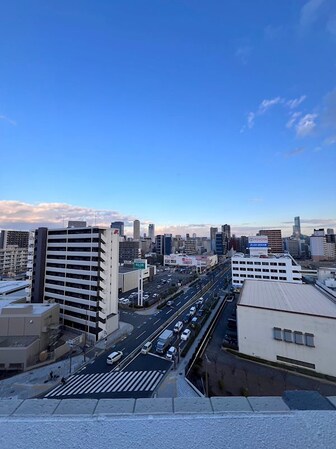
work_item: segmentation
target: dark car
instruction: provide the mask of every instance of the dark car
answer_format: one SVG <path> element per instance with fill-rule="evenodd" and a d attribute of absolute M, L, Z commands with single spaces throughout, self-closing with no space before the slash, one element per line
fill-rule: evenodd
<path fill-rule="evenodd" d="M 183 323 L 189 323 L 191 321 L 192 317 L 188 312 L 188 314 L 184 316 L 183 321 Z"/>

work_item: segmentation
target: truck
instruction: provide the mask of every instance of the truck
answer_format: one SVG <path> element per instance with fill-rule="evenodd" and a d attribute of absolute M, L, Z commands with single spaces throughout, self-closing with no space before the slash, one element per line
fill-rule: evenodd
<path fill-rule="evenodd" d="M 159 337 L 156 346 L 156 352 L 162 354 L 164 353 L 166 349 L 170 346 L 172 341 L 174 338 L 174 334 L 172 330 L 166 329 Z"/>

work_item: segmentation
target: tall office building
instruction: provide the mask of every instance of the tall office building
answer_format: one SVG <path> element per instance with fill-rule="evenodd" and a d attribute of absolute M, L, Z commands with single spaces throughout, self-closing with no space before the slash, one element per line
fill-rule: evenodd
<path fill-rule="evenodd" d="M 172 235 L 170 234 L 165 234 L 164 237 L 164 255 L 168 255 L 172 254 L 172 250 L 173 248 L 172 244 L 173 242 Z"/>
<path fill-rule="evenodd" d="M 258 235 L 263 236 L 267 236 L 268 238 L 268 248 L 270 253 L 283 253 L 283 244 L 282 239 L 281 230 L 260 230 L 258 234 Z"/>
<path fill-rule="evenodd" d="M 215 251 L 217 255 L 222 256 L 226 253 L 226 248 L 225 237 L 223 232 L 220 232 L 216 233 L 215 247 Z"/>
<path fill-rule="evenodd" d="M 153 224 L 149 224 L 148 227 L 148 236 L 151 240 L 153 243 L 155 240 L 155 225 Z"/>
<path fill-rule="evenodd" d="M 224 237 L 226 240 L 230 240 L 231 236 L 231 232 L 230 225 L 226 224 L 221 226 L 222 230 L 222 231 L 224 235 Z"/>
<path fill-rule="evenodd" d="M 300 218 L 299 216 L 295 217 L 294 218 L 293 235 L 293 237 L 298 238 L 300 238 L 301 233 Z"/>
<path fill-rule="evenodd" d="M 134 220 L 133 225 L 133 239 L 136 240 L 140 240 L 140 221 L 138 220 Z"/>
<path fill-rule="evenodd" d="M 164 255 L 164 235 L 156 235 L 155 240 L 155 248 L 156 254 L 160 255 Z"/>
<path fill-rule="evenodd" d="M 2 230 L 0 234 L 0 249 L 5 249 L 10 246 L 15 246 L 18 248 L 28 248 L 29 235 L 29 231 L 4 230 Z"/>
<path fill-rule="evenodd" d="M 216 247 L 216 233 L 218 232 L 218 228 L 216 227 L 210 227 L 210 235 L 211 247 L 211 251 L 214 251 L 215 253 Z"/>
<path fill-rule="evenodd" d="M 121 237 L 124 237 L 124 222 L 120 221 L 115 221 L 111 223 L 111 228 L 118 229 Z"/>
<path fill-rule="evenodd" d="M 117 230 L 109 228 L 93 227 L 68 228 L 54 229 L 40 228 L 35 232 L 34 251 L 32 269 L 31 303 L 55 302 L 60 304 L 61 320 L 64 325 L 84 332 L 92 340 L 97 340 L 112 332 L 118 328 L 118 270 L 119 248 L 119 234 Z"/>

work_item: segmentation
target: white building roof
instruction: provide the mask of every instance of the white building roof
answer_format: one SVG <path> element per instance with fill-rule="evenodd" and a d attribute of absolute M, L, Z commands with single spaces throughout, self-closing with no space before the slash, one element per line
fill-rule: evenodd
<path fill-rule="evenodd" d="M 336 305 L 315 287 L 311 285 L 272 281 L 250 280 L 246 280 L 243 285 L 238 305 L 282 311 L 287 312 L 330 317 L 336 319 Z"/>
<path fill-rule="evenodd" d="M 10 293 L 25 289 L 25 288 L 29 286 L 29 282 L 27 281 L 0 281 L 0 295 L 6 295 Z"/>

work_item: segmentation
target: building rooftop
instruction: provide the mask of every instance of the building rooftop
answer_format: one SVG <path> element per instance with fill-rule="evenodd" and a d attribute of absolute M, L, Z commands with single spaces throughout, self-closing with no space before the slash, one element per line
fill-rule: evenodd
<path fill-rule="evenodd" d="M 0 281 L 0 296 L 5 295 L 22 290 L 29 286 L 29 282 L 25 281 Z"/>
<path fill-rule="evenodd" d="M 236 253 L 231 257 L 233 258 L 237 257 L 239 258 L 243 258 L 252 259 L 250 258 L 257 259 L 275 259 L 273 258 L 280 259 L 292 259 L 292 258 L 289 254 L 275 253 L 270 253 L 267 255 L 252 255 L 241 253 Z"/>
<path fill-rule="evenodd" d="M 6 306 L 2 306 L 2 302 L 0 302 L 0 314 L 4 315 L 5 314 L 25 315 L 34 315 L 39 316 L 46 312 L 46 310 L 55 307 L 59 307 L 59 305 L 55 303 L 51 304 L 45 303 L 38 304 L 22 303 L 7 304 Z"/>
<path fill-rule="evenodd" d="M 0 337 L 0 348 L 4 348 L 13 347 L 11 348 L 27 347 L 31 345 L 34 341 L 38 339 L 38 337 L 36 336 L 3 336 L 5 337 Z"/>
<path fill-rule="evenodd" d="M 332 302 L 329 298 L 315 287 L 311 285 L 291 283 L 275 281 L 246 280 L 243 285 L 238 303 L 238 305 L 259 308 L 311 315 L 322 316 L 336 319 L 336 304 Z"/>

